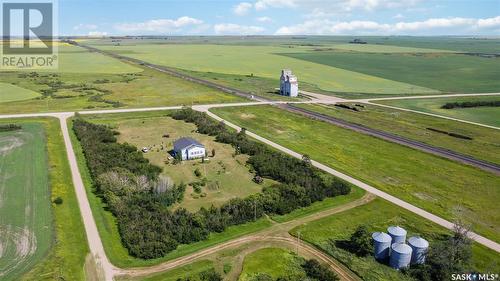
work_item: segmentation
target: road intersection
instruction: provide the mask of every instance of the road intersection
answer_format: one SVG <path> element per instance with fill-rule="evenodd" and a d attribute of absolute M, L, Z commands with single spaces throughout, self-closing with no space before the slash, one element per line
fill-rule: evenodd
<path fill-rule="evenodd" d="M 177 260 L 166 262 L 150 268 L 134 269 L 122 269 L 115 266 L 111 263 L 107 256 L 95 222 L 77 162 L 70 136 L 67 121 L 74 116 L 75 112 L 54 112 L 52 113 L 35 113 L 0 115 L 0 119 L 21 118 L 54 117 L 59 119 L 68 159 L 71 170 L 73 185 L 75 189 L 91 253 L 95 259 L 106 280 L 112 280 L 116 275 L 131 274 L 140 274 L 158 272 L 158 270 L 166 270 L 184 264 Z M 367 191 L 371 194 L 378 196 L 444 227 L 448 229 L 453 229 L 453 223 L 426 211 L 354 178 L 313 160 L 312 165 L 326 172 L 343 179 Z M 260 100 L 249 102 L 218 104 L 196 105 L 192 109 L 204 112 L 216 120 L 223 121 L 229 126 L 237 130 L 242 130 L 238 126 L 223 119 L 208 110 L 211 108 L 235 106 L 274 105 L 293 103 L 316 103 L 331 104 L 339 102 L 358 102 L 369 103 L 380 99 L 348 100 L 312 93 L 304 93 L 313 98 L 311 101 L 295 102 Z M 211 248 L 180 258 L 180 260 L 189 261 L 200 257 L 202 253 L 208 254 L 225 248 L 224 245 L 229 246 L 247 242 L 253 240 L 280 239 L 288 243 L 297 243 L 289 237 L 282 237 L 278 238 L 271 236 L 264 238 L 256 234 L 255 236 L 241 237 Z M 151 111 L 179 109 L 183 106 L 165 106 L 167 107 L 136 108 L 105 110 L 82 111 L 78 114 L 102 114 Z M 339 267 L 336 261 L 309 245 L 303 244 L 299 247 L 314 254 L 320 259 L 327 263 L 340 274 L 343 280 L 354 280 L 345 274 L 346 270 Z M 302 154 L 298 153 L 251 132 L 247 131 L 248 135 L 294 157 L 301 158 Z M 470 233 L 470 238 L 483 245 L 500 253 L 500 244 L 475 233 Z M 404 97 L 400 98 L 422 98 L 452 96 L 473 96 L 474 94 L 461 95 L 424 96 Z M 471 122 L 446 117 L 437 115 L 436 117 L 444 118 L 467 123 Z M 487 95 L 500 95 L 500 93 L 495 93 Z M 397 99 L 395 98 L 383 98 L 387 99 Z M 399 108 L 395 108 L 399 110 L 406 110 Z"/>

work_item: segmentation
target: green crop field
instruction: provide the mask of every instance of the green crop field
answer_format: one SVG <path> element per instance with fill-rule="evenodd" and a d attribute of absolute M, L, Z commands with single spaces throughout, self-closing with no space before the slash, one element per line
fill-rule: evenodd
<path fill-rule="evenodd" d="M 36 92 L 16 86 L 16 85 L 5 83 L 1 83 L 0 81 L 0 103 L 7 102 L 17 101 L 31 99 L 35 98 L 40 96 L 40 94 Z"/>
<path fill-rule="evenodd" d="M 84 49 L 64 43 L 60 43 L 57 47 L 58 51 L 58 65 L 57 69 L 51 70 L 36 70 L 42 72 L 73 73 L 91 73 L 114 74 L 119 74 L 141 72 L 141 68 L 138 68 L 131 65 L 95 52 L 90 52 Z M 0 72 L 10 72 L 14 70 L 10 69 L 4 69 L 0 69 Z M 34 70 L 22 70 L 18 72 L 31 72 Z"/>
<path fill-rule="evenodd" d="M 500 58 L 487 58 L 469 55 L 437 53 L 382 53 L 370 53 L 331 51 L 302 52 L 300 53 L 291 51 L 285 56 L 306 61 L 344 69 L 391 80 L 420 86 L 435 89 L 443 92 L 472 93 L 499 92 L 500 88 Z M 421 92 L 421 88 L 415 88 L 408 92 L 417 94 Z M 377 87 L 374 83 L 373 87 Z"/>
<path fill-rule="evenodd" d="M 196 125 L 177 120 L 164 116 L 144 116 L 129 114 L 121 115 L 108 115 L 92 116 L 88 119 L 95 123 L 109 124 L 119 132 L 118 142 L 132 144 L 139 148 L 146 147 L 151 148 L 149 152 L 144 154 L 145 158 L 149 159 L 151 163 L 163 169 L 163 175 L 168 177 L 176 184 L 184 183 L 188 184 L 183 201 L 179 204 L 174 205 L 175 208 L 182 207 L 194 212 L 198 211 L 202 207 L 208 208 L 212 205 L 219 206 L 235 197 L 243 198 L 261 191 L 264 187 L 277 183 L 267 178 L 262 185 L 252 182 L 253 175 L 245 164 L 248 159 L 248 155 L 234 155 L 234 149 L 231 145 L 215 142 L 214 137 L 196 133 Z M 210 160 L 203 163 L 199 160 L 183 161 L 179 164 L 174 164 L 172 158 L 169 162 L 169 151 L 173 150 L 173 142 L 182 137 L 191 137 L 205 145 Z M 194 182 L 199 182 L 206 177 L 207 183 L 197 193 L 190 184 Z M 194 173 L 196 169 L 202 174 L 198 178 Z M 212 158 L 212 148 L 217 154 Z M 169 138 L 163 138 L 163 134 L 169 134 Z"/>
<path fill-rule="evenodd" d="M 362 258 L 331 244 L 330 239 L 335 241 L 348 239 L 358 226 L 363 225 L 367 226 L 370 231 L 386 231 L 387 227 L 393 225 L 400 225 L 408 231 L 408 238 L 414 235 L 419 235 L 430 241 L 431 247 L 434 241 L 444 234 L 449 233 L 445 229 L 419 216 L 398 207 L 382 199 L 378 198 L 368 204 L 320 219 L 292 229 L 291 234 L 296 236 L 300 231 L 300 237 L 324 250 L 351 269 L 365 280 L 409 280 L 405 276 L 385 265 L 379 263 L 371 256 Z M 500 259 L 497 253 L 478 244 L 474 244 L 472 248 L 472 262 L 474 270 L 481 272 L 497 272 L 500 268 Z"/>
<path fill-rule="evenodd" d="M 280 248 L 264 248 L 251 253 L 245 257 L 242 271 L 239 278 L 240 281 L 245 281 L 254 280 L 255 276 L 259 274 L 266 274 L 270 276 L 275 280 L 280 277 L 291 276 L 303 276 L 305 279 L 305 273 L 301 266 L 304 260 L 304 259 L 298 256 L 289 250 Z"/>
<path fill-rule="evenodd" d="M 365 182 L 444 218 L 452 219 L 454 207 L 461 206 L 465 208 L 467 217 L 474 225 L 474 230 L 494 240 L 499 240 L 500 226 L 500 206 L 496 203 L 500 198 L 500 178 L 493 174 L 405 147 L 291 113 L 269 106 L 254 106 L 250 107 L 239 107 L 219 108 L 211 110 L 223 118 L 299 153 L 308 154 L 311 158 Z"/>
<path fill-rule="evenodd" d="M 455 102 L 478 101 L 496 101 L 500 100 L 500 96 L 478 96 L 476 97 L 458 97 L 442 98 L 420 99 L 389 100 L 381 101 L 376 101 L 376 103 L 384 104 L 404 108 L 431 113 L 474 122 L 492 126 L 500 127 L 500 107 L 483 107 L 465 108 L 443 109 L 440 107 L 446 103 Z"/>
<path fill-rule="evenodd" d="M 21 130 L 8 132 L 0 132 L 0 280 L 16 280 L 23 273 L 29 270 L 38 262 L 42 260 L 51 247 L 53 234 L 52 215 L 50 208 L 50 197 L 48 177 L 47 154 L 45 147 L 45 139 L 43 127 L 39 124 L 33 123 L 26 123 Z"/>
<path fill-rule="evenodd" d="M 368 53 L 451 53 L 454 51 L 445 50 L 424 48 L 406 47 L 394 46 L 390 45 L 372 44 L 338 44 L 330 46 L 330 48 L 338 50 L 342 50 L 359 52 Z"/>
<path fill-rule="evenodd" d="M 304 104 L 298 104 L 296 106 L 315 111 L 351 122 L 382 131 L 388 132 L 408 138 L 420 141 L 434 146 L 446 148 L 464 154 L 495 163 L 500 163 L 500 153 L 490 153 L 499 149 L 500 141 L 500 131 L 497 130 L 431 116 L 373 105 L 363 104 L 363 107 L 357 106 L 359 111 L 355 111 L 335 106 Z M 432 131 L 426 128 L 431 128 L 471 137 L 473 140 L 467 140 L 454 137 L 445 134 Z M 350 103 L 351 106 L 355 106 L 355 103 Z"/>
<path fill-rule="evenodd" d="M 298 52 L 303 52 L 311 48 L 298 46 L 293 48 L 272 46 L 199 45 L 155 44 L 137 44 L 116 46 L 106 45 L 95 45 L 99 48 L 153 63 L 191 71 L 206 72 L 241 75 L 253 75 L 261 77 L 275 79 L 277 84 L 281 69 L 291 68 L 301 81 L 318 87 L 326 91 L 345 93 L 401 94 L 408 93 L 438 93 L 438 91 L 405 83 L 398 82 L 333 67 L 278 55 L 283 53 Z"/>
<path fill-rule="evenodd" d="M 41 167 L 31 165 L 42 170 L 34 171 L 31 175 L 45 174 L 45 181 L 49 180 L 50 192 L 45 188 L 33 189 L 31 195 L 36 196 L 30 203 L 37 203 L 39 208 L 29 211 L 36 211 L 38 222 L 32 225 L 41 228 L 41 234 L 47 234 L 41 238 L 37 237 L 36 246 L 41 250 L 45 248 L 45 252 L 36 254 L 36 260 L 32 259 L 24 270 L 33 268 L 22 276 L 18 276 L 24 271 L 17 271 L 16 280 L 53 280 L 57 279 L 74 280 L 85 280 L 83 268 L 88 249 L 85 233 L 79 210 L 74 189 L 71 183 L 71 175 L 58 120 L 51 118 L 39 118 L 35 119 L 0 119 L 0 124 L 8 124 L 15 123 L 23 126 L 23 130 L 29 130 L 22 136 L 28 136 L 29 143 L 27 142 L 22 146 L 24 150 L 15 152 L 18 157 L 9 163 L 17 163 L 15 173 L 8 169 L 4 170 L 13 175 L 23 172 L 28 173 L 30 166 L 26 163 L 45 165 Z M 18 216 L 5 218 L 4 213 L 0 212 L 1 226 L 6 222 L 13 219 L 17 222 L 21 221 L 26 210 L 22 205 L 30 202 L 28 197 L 24 202 L 11 200 L 3 207 L 12 207 L 7 211 L 10 215 L 13 209 L 23 208 L 20 212 L 15 212 Z M 60 205 L 52 204 L 52 209 L 49 201 L 59 197 L 64 200 Z M 22 189 L 10 189 L 9 194 L 21 196 Z M 7 179 L 11 184 L 13 180 L 20 180 L 21 175 Z M 0 266 L 2 272 L 5 260 L 1 256 Z M 33 183 L 44 180 L 43 176 L 36 179 Z M 35 158 L 39 158 L 29 162 L 27 158 Z M 8 134 L 1 133 L 3 139 Z M 2 185 L 2 192 L 6 191 Z M 23 155 L 32 152 L 32 155 Z M 0 198 L 4 198 L 5 192 Z M 2 155 L 2 162 L 5 160 Z M 5 277 L 8 281 L 10 277 Z M 24 164 L 20 164 L 22 160 Z"/>

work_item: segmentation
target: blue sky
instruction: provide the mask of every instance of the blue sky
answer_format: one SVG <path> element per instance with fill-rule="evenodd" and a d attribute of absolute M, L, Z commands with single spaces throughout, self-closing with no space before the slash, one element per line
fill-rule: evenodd
<path fill-rule="evenodd" d="M 185 1 L 155 0 L 132 1 L 128 0 L 59 0 L 59 34 L 64 35 L 136 35 L 140 34 L 163 35 L 191 35 L 195 34 L 206 35 L 274 34 L 363 35 L 487 35 L 500 36 L 500 0 L 455 1 L 411 0 L 276 0 L 245 0 L 241 1 L 219 0 L 189 0 Z"/>

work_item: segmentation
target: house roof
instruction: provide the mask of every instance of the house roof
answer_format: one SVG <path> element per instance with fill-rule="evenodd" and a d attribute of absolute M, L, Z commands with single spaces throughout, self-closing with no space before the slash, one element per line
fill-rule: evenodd
<path fill-rule="evenodd" d="M 191 146 L 199 146 L 204 147 L 202 144 L 195 140 L 191 138 L 188 137 L 184 137 L 179 139 L 174 142 L 174 150 L 181 150 L 187 148 Z"/>

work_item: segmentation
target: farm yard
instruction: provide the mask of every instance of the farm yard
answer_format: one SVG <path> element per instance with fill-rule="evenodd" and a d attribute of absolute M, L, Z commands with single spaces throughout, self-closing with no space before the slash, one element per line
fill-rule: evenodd
<path fill-rule="evenodd" d="M 492 126 L 500 127 L 500 107 L 491 107 L 487 106 L 483 107 L 461 108 L 445 109 L 441 107 L 447 103 L 458 102 L 499 101 L 500 97 L 496 96 L 479 96 L 475 97 L 465 97 L 443 98 L 415 99 L 394 100 L 376 101 L 376 103 L 415 110 L 451 117 Z"/>
<path fill-rule="evenodd" d="M 418 216 L 379 198 L 371 202 L 356 208 L 311 222 L 295 228 L 290 233 L 296 237 L 299 232 L 302 239 L 320 248 L 342 262 L 353 271 L 366 280 L 413 280 L 408 276 L 394 270 L 386 265 L 376 262 L 372 256 L 361 257 L 340 246 L 342 241 L 347 241 L 357 228 L 362 225 L 366 226 L 370 233 L 376 231 L 386 231 L 387 227 L 393 225 L 399 225 L 408 231 L 407 237 L 418 235 L 430 241 L 432 247 L 437 240 L 443 239 L 443 235 L 450 235 L 445 229 Z M 480 272 L 497 272 L 500 268 L 500 259 L 495 252 L 479 245 L 472 245 L 472 257 L 473 269 Z"/>
<path fill-rule="evenodd" d="M 498 240 L 499 212 L 493 211 L 500 194 L 497 189 L 500 183 L 499 179 L 496 175 L 463 165 L 395 144 L 295 114 L 286 112 L 271 106 L 254 106 L 250 107 L 231 107 L 210 109 L 218 116 L 299 153 L 307 154 L 313 159 L 361 180 L 426 210 L 452 220 L 452 211 L 457 205 L 465 207 L 468 220 L 473 223 L 475 231 L 494 240 Z M 485 205 L 492 206 L 487 210 L 483 209 Z"/>
<path fill-rule="evenodd" d="M 0 132 L 0 280 L 17 280 L 21 275 L 29 270 L 46 256 L 52 245 L 53 231 L 48 175 L 47 156 L 43 126 L 35 123 L 24 123 L 21 129 L 4 132 Z"/>
<path fill-rule="evenodd" d="M 162 167 L 162 174 L 170 179 L 175 184 L 183 183 L 187 185 L 182 202 L 173 206 L 173 208 L 183 207 L 190 211 L 196 211 L 203 207 L 208 208 L 212 205 L 219 206 L 232 198 L 243 198 L 260 191 L 265 187 L 277 183 L 267 178 L 261 185 L 252 181 L 253 175 L 246 164 L 248 155 L 235 155 L 234 149 L 231 145 L 215 142 L 213 137 L 198 133 L 195 125 L 173 119 L 163 114 L 144 116 L 137 114 L 127 114 L 125 115 L 115 115 L 93 116 L 89 118 L 95 123 L 110 125 L 119 132 L 118 142 L 132 144 L 139 148 L 148 147 L 148 152 L 144 153 L 144 157 L 150 160 L 152 164 Z M 182 137 L 190 137 L 205 145 L 207 155 L 205 162 L 200 159 L 177 162 L 172 156 L 173 142 Z M 211 155 L 215 151 L 215 156 Z"/>
<path fill-rule="evenodd" d="M 357 124 L 402 136 L 411 139 L 416 140 L 436 146 L 445 148 L 494 163 L 500 163 L 500 154 L 491 152 L 498 148 L 500 136 L 500 132 L 497 130 L 445 119 L 389 108 L 368 104 L 364 104 L 356 106 L 357 103 L 345 103 L 358 111 L 333 105 L 311 104 L 297 104 L 296 106 L 348 121 Z M 469 137 L 473 139 L 465 139 L 451 136 L 443 133 L 443 131 Z M 441 132 L 432 131 L 431 129 L 440 130 Z"/>

